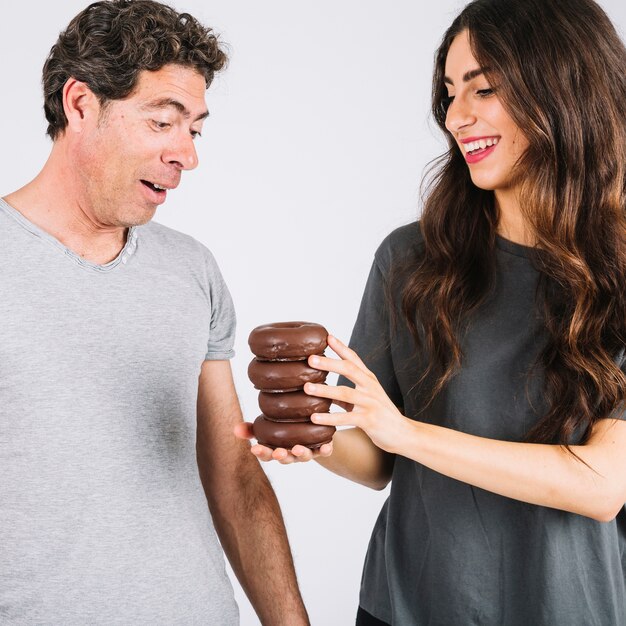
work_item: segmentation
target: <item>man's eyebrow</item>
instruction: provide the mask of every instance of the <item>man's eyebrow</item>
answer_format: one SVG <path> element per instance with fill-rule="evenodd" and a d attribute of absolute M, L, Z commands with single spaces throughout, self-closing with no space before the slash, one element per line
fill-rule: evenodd
<path fill-rule="evenodd" d="M 191 113 L 182 103 L 175 99 L 171 98 L 163 98 L 157 100 L 151 101 L 145 104 L 142 108 L 153 110 L 163 109 L 173 107 L 186 118 L 190 117 Z M 208 118 L 209 114 L 208 110 L 195 117 L 194 121 L 199 121 Z"/>
<path fill-rule="evenodd" d="M 478 69 L 471 70 L 465 73 L 462 78 L 463 82 L 468 82 L 490 70 L 482 68 L 476 68 Z M 444 75 L 444 83 L 448 84 L 453 85 L 453 81 L 448 77 Z"/>

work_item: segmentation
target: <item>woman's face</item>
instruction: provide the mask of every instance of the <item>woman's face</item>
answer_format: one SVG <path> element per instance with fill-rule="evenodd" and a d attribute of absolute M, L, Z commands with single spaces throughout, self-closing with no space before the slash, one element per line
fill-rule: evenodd
<path fill-rule="evenodd" d="M 449 49 L 445 66 L 445 81 L 449 98 L 449 106 L 446 117 L 446 127 L 455 139 L 468 165 L 473 183 L 479 188 L 499 192 L 511 191 L 513 182 L 513 168 L 528 146 L 528 142 L 506 110 L 497 95 L 497 85 L 490 85 L 473 55 L 470 47 L 468 31 L 462 31 L 453 41 Z"/>

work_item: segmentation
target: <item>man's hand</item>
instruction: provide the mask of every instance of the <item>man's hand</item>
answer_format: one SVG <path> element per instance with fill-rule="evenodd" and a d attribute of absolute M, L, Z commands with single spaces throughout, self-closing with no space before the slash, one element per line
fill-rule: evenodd
<path fill-rule="evenodd" d="M 296 462 L 306 462 L 323 457 L 327 457 L 331 455 L 333 451 L 333 443 L 324 444 L 314 451 L 302 445 L 296 445 L 290 450 L 283 448 L 279 448 L 273 449 L 257 443 L 250 448 L 250 451 L 260 460 L 265 462 L 275 460 L 283 464 L 290 464 Z M 251 423 L 245 422 L 243 423 L 235 424 L 234 433 L 238 438 L 247 440 L 254 439 Z"/>

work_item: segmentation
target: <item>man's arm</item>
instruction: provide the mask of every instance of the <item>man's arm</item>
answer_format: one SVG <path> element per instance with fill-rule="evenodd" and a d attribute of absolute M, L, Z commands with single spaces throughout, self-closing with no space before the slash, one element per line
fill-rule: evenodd
<path fill-rule="evenodd" d="M 215 526 L 223 547 L 236 575 L 257 613 L 263 625 L 307 626 L 309 622 L 299 591 L 293 563 L 282 516 L 275 494 L 257 459 L 251 454 L 249 443 L 233 436 L 234 425 L 243 421 L 228 361 L 204 361 L 199 380 L 197 452 L 199 471 Z"/>

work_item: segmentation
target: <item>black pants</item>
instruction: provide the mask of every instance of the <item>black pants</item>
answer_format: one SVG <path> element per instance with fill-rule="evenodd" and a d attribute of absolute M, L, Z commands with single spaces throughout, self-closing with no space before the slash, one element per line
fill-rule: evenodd
<path fill-rule="evenodd" d="M 356 626 L 390 626 L 390 625 L 376 618 L 364 610 L 359 606 L 356 619 Z"/>

